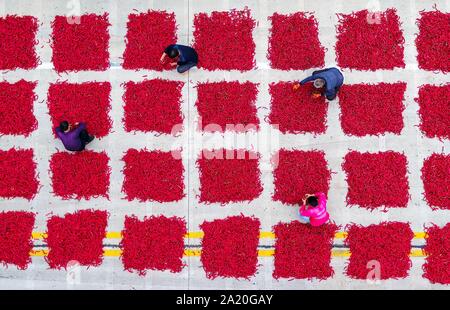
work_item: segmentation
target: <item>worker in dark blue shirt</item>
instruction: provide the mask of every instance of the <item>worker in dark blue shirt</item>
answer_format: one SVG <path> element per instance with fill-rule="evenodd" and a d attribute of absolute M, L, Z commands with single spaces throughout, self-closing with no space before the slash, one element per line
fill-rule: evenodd
<path fill-rule="evenodd" d="M 313 81 L 314 83 L 314 87 L 318 89 L 325 88 L 325 95 L 328 100 L 334 100 L 340 88 L 343 84 L 344 78 L 341 72 L 336 68 L 330 68 L 326 69 L 320 70 L 313 72 L 312 76 L 306 78 L 299 83 L 302 85 L 306 83 Z"/>
<path fill-rule="evenodd" d="M 170 64 L 176 66 L 177 64 L 177 71 L 180 73 L 186 72 L 191 68 L 197 65 L 198 61 L 198 56 L 196 51 L 192 47 L 176 44 L 172 44 L 167 47 L 164 51 L 163 55 L 161 57 L 161 63 L 164 63 L 165 58 L 168 57 L 171 59 L 174 59 L 178 57 L 178 61 Z"/>

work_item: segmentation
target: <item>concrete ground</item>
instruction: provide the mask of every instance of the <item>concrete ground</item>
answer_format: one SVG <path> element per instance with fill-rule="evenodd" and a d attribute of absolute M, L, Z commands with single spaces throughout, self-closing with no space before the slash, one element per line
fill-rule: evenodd
<path fill-rule="evenodd" d="M 260 219 L 262 231 L 272 231 L 272 226 L 281 221 L 288 222 L 297 218 L 297 209 L 285 206 L 270 199 L 274 190 L 272 169 L 268 162 L 272 153 L 280 147 L 305 150 L 314 149 L 323 150 L 333 174 L 329 193 L 329 212 L 335 222 L 343 226 L 352 222 L 366 225 L 388 220 L 410 222 L 413 231 L 423 231 L 424 225 L 432 223 L 442 226 L 449 222 L 448 210 L 432 211 L 423 200 L 423 184 L 419 176 L 423 160 L 434 152 L 450 153 L 450 142 L 426 138 L 419 130 L 418 105 L 414 102 L 420 85 L 448 83 L 448 75 L 418 70 L 414 40 L 418 30 L 415 22 L 421 10 L 432 10 L 435 3 L 441 11 L 449 12 L 450 0 L 425 1 L 417 0 L 395 1 L 327 0 L 305 1 L 211 0 L 81 1 L 81 13 L 109 13 L 110 27 L 110 50 L 111 68 L 103 72 L 81 72 L 58 75 L 52 68 L 49 38 L 51 31 L 50 24 L 55 15 L 74 14 L 67 7 L 69 0 L 0 0 L 0 14 L 34 15 L 42 24 L 38 29 L 39 47 L 37 51 L 42 63 L 36 70 L 2 72 L 2 79 L 12 82 L 22 79 L 37 81 L 35 111 L 39 124 L 38 129 L 29 138 L 6 136 L 0 137 L 0 149 L 19 147 L 34 148 L 42 188 L 31 202 L 22 199 L 0 200 L 0 210 L 25 210 L 37 213 L 35 231 L 45 231 L 48 214 L 62 215 L 76 210 L 94 208 L 110 212 L 107 231 L 122 231 L 125 215 L 135 214 L 140 217 L 155 214 L 185 217 L 189 231 L 199 231 L 199 225 L 204 221 L 240 214 L 253 215 Z M 237 203 L 221 206 L 217 204 L 205 205 L 198 203 L 199 181 L 195 160 L 202 148 L 222 147 L 223 137 L 219 134 L 201 135 L 196 129 L 197 111 L 195 107 L 197 82 L 229 80 L 250 81 L 260 84 L 257 98 L 258 116 L 261 121 L 261 132 L 271 132 L 270 126 L 264 121 L 270 110 L 269 83 L 277 81 L 293 81 L 311 72 L 271 70 L 266 57 L 270 24 L 267 18 L 275 12 L 286 13 L 301 11 L 313 12 L 319 23 L 319 39 L 326 48 L 325 67 L 335 66 L 336 13 L 347 13 L 368 8 L 382 11 L 392 7 L 397 8 L 405 38 L 405 69 L 371 72 L 343 70 L 347 83 L 408 82 L 405 96 L 404 129 L 401 136 L 390 135 L 359 138 L 344 135 L 339 122 L 339 104 L 335 102 L 329 104 L 327 133 L 315 137 L 309 134 L 291 135 L 272 131 L 273 138 L 262 154 L 261 168 L 264 191 L 259 198 L 249 203 Z M 191 70 L 188 74 L 180 75 L 175 72 L 134 71 L 121 69 L 127 17 L 135 9 L 142 12 L 151 9 L 174 11 L 177 17 L 179 44 L 192 43 L 193 15 L 199 12 L 223 11 L 248 6 L 258 24 L 252 35 L 256 44 L 256 69 L 247 72 Z M 207 280 L 198 257 L 185 257 L 186 266 L 181 273 L 151 271 L 144 277 L 124 271 L 120 258 L 107 256 L 101 266 L 77 269 L 77 281 L 67 281 L 67 271 L 50 270 L 43 257 L 33 257 L 32 263 L 24 272 L 12 266 L 8 268 L 0 267 L 0 289 L 261 289 L 433 289 L 446 287 L 432 284 L 421 276 L 424 257 L 413 257 L 410 274 L 406 279 L 381 281 L 377 284 L 351 279 L 343 273 L 348 257 L 333 257 L 334 277 L 325 281 L 293 280 L 276 280 L 272 277 L 274 257 L 259 257 L 258 273 L 249 280 L 219 279 Z M 108 152 L 112 169 L 109 199 L 100 198 L 87 201 L 63 200 L 53 195 L 48 170 L 50 156 L 63 146 L 53 139 L 46 101 L 49 84 L 57 80 L 66 80 L 70 82 L 109 81 L 112 86 L 111 98 L 113 127 L 111 134 L 93 144 L 90 149 Z M 405 152 L 409 165 L 408 177 L 411 197 L 407 208 L 370 212 L 365 209 L 345 206 L 347 186 L 341 164 L 348 149 L 374 152 L 388 150 Z M 138 81 L 157 77 L 185 82 L 183 96 L 184 132 L 178 137 L 142 133 L 134 135 L 125 132 L 121 120 L 123 116 L 122 83 L 126 81 Z M 185 167 L 186 197 L 178 203 L 144 203 L 124 200 L 121 190 L 123 179 L 121 157 L 128 148 L 169 150 L 183 147 L 183 163 Z M 187 244 L 199 244 L 201 240 L 187 239 Z M 263 244 L 273 244 L 273 240 L 262 240 Z M 414 240 L 412 244 L 423 244 L 423 240 Z M 112 239 L 108 244 L 119 243 Z"/>

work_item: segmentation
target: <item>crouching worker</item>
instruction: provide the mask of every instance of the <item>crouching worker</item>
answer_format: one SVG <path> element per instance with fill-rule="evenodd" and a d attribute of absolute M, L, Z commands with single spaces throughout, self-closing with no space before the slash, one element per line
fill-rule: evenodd
<path fill-rule="evenodd" d="M 326 69 L 320 70 L 313 72 L 312 76 L 306 78 L 299 83 L 303 85 L 308 82 L 313 82 L 315 90 L 313 93 L 313 97 L 321 97 L 321 90 L 324 90 L 325 95 L 327 99 L 331 101 L 335 99 L 340 88 L 343 84 L 344 78 L 341 72 L 336 68 L 330 68 Z M 294 85 L 294 90 L 298 89 L 300 86 L 298 83 Z"/>
<path fill-rule="evenodd" d="M 65 148 L 70 151 L 80 151 L 84 150 L 86 145 L 92 141 L 94 137 L 88 134 L 85 123 L 76 123 L 76 128 L 72 129 L 72 126 L 66 121 L 62 121 L 59 126 L 55 128 L 56 134 L 61 140 Z"/>
<path fill-rule="evenodd" d="M 161 57 L 160 61 L 163 63 L 165 62 L 165 58 L 168 57 L 172 60 L 171 65 L 173 66 L 177 66 L 177 70 L 179 73 L 183 73 L 187 71 L 191 68 L 197 65 L 198 61 L 198 56 L 196 51 L 192 47 L 176 44 L 172 44 L 167 47 Z M 174 61 L 177 57 L 178 61 Z"/>
<path fill-rule="evenodd" d="M 307 223 L 309 222 L 312 226 L 320 226 L 328 222 L 329 218 L 329 214 L 326 209 L 326 201 L 327 203 L 326 197 L 324 193 L 316 193 L 313 195 L 305 195 L 303 201 L 303 205 L 300 207 L 299 212 L 302 222 Z"/>

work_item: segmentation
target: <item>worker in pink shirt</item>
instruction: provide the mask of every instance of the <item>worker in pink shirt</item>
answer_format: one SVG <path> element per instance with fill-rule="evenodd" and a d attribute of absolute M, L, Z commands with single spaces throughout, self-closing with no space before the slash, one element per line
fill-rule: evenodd
<path fill-rule="evenodd" d="M 325 194 L 318 192 L 313 195 L 307 194 L 303 199 L 303 205 L 300 207 L 299 212 L 301 219 L 305 222 L 307 222 L 309 218 L 309 223 L 313 226 L 320 226 L 328 222 L 329 218 L 329 214 L 326 209 L 326 204 L 327 200 Z"/>

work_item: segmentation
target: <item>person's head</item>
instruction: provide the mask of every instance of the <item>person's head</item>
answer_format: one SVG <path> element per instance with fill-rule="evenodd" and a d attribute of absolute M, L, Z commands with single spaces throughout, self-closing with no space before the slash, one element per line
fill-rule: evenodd
<path fill-rule="evenodd" d="M 179 53 L 177 49 L 172 47 L 173 48 L 171 48 L 166 51 L 169 58 L 173 59 L 179 56 Z"/>
<path fill-rule="evenodd" d="M 318 205 L 318 201 L 317 197 L 313 196 L 309 196 L 306 200 L 306 205 L 308 205 L 312 207 L 317 207 Z"/>
<path fill-rule="evenodd" d="M 70 126 L 68 122 L 69 121 L 63 121 L 61 122 L 60 123 L 59 127 L 63 132 L 67 132 L 70 128 Z"/>
<path fill-rule="evenodd" d="M 314 83 L 314 87 L 318 89 L 324 87 L 325 83 L 325 80 L 318 78 L 320 79 L 315 79 L 313 85 Z"/>

